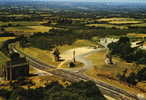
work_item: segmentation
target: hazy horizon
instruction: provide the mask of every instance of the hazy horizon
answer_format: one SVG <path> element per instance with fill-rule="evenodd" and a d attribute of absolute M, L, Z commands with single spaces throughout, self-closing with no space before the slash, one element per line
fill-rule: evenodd
<path fill-rule="evenodd" d="M 124 2 L 127 3 L 146 3 L 146 0 L 0 0 L 1 1 L 59 1 L 72 2 L 111 2 L 124 3 Z"/>
<path fill-rule="evenodd" d="M 142 2 L 146 3 L 146 0 L 37 0 L 38 1 L 61 1 L 74 2 L 130 2 L 133 3 L 131 2 L 138 3 L 144 3 Z M 36 0 L 32 0 L 35 1 L 36 1 Z"/>

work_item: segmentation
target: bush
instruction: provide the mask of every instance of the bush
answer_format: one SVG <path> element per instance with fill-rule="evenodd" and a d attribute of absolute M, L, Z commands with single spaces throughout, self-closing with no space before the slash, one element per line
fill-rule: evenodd
<path fill-rule="evenodd" d="M 98 100 L 105 100 L 104 96 L 101 93 L 95 83 L 94 83 L 90 81 L 86 82 L 80 81 L 82 82 L 76 82 L 71 84 L 70 86 L 64 87 L 57 82 L 54 82 L 49 84 L 45 87 L 38 88 L 34 89 L 25 89 L 18 87 L 13 90 L 9 92 L 8 91 L 0 90 L 0 95 L 5 97 L 9 99 L 7 100 L 97 100 L 98 97 Z"/>
<path fill-rule="evenodd" d="M 109 44 L 108 47 L 111 52 L 111 54 L 118 56 L 123 59 L 127 61 L 128 62 L 135 62 L 139 64 L 146 64 L 146 51 L 138 48 L 132 48 L 131 45 L 129 38 L 125 37 L 121 37 L 119 40 L 119 41 L 112 43 Z"/>

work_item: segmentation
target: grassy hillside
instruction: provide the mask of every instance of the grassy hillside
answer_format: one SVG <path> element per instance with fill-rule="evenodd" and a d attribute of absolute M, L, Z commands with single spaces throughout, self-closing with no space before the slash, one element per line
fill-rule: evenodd
<path fill-rule="evenodd" d="M 143 65 L 137 65 L 133 63 L 127 63 L 127 62 L 120 59 L 116 57 L 113 58 L 113 62 L 116 64 L 112 65 L 108 65 L 105 63 L 105 59 L 106 51 L 102 51 L 95 53 L 87 57 L 87 59 L 89 59 L 94 64 L 93 68 L 90 68 L 92 69 L 86 71 L 86 74 L 98 80 L 100 80 L 108 83 L 117 87 L 119 87 L 128 91 L 132 93 L 135 93 L 144 92 L 142 93 L 146 95 L 145 92 L 141 91 L 141 89 L 144 90 L 146 89 L 142 87 L 145 85 L 145 82 L 140 82 L 136 84 L 138 85 L 130 87 L 129 86 L 128 84 L 121 81 L 120 82 L 118 78 L 117 80 L 117 76 L 119 73 L 123 73 L 124 69 L 128 69 L 128 71 L 126 75 L 128 76 L 129 73 L 137 71 L 143 68 L 145 66 Z"/>

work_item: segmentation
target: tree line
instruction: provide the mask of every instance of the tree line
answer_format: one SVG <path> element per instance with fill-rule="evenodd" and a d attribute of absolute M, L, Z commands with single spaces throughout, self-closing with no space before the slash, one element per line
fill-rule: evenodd
<path fill-rule="evenodd" d="M 0 96 L 4 97 L 7 100 L 98 100 L 106 100 L 94 82 L 89 81 L 85 82 L 82 81 L 73 83 L 72 84 L 65 87 L 61 85 L 57 82 L 53 82 L 49 84 L 48 84 L 44 87 L 37 88 L 33 89 L 32 88 L 26 89 L 19 87 L 19 85 L 14 83 L 10 85 L 12 85 L 13 89 L 10 91 L 4 89 L 0 89 Z"/>
<path fill-rule="evenodd" d="M 141 49 L 138 47 L 136 47 L 132 48 L 131 46 L 130 39 L 127 37 L 122 37 L 118 40 L 120 41 L 114 42 L 109 44 L 108 47 L 111 52 L 111 54 L 119 57 L 127 61 L 128 62 L 133 62 L 137 64 L 144 64 L 145 66 L 146 62 L 146 51 Z M 144 81 L 146 81 L 146 67 L 142 68 L 141 69 L 136 71 L 137 72 L 131 72 L 127 77 L 128 69 L 125 69 L 123 72 L 123 73 L 117 75 L 117 77 L 121 80 L 133 85 L 135 85 L 139 82 Z"/>

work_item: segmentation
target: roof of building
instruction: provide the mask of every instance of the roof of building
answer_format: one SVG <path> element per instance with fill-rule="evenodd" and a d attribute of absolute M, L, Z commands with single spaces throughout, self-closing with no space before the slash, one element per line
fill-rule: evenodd
<path fill-rule="evenodd" d="M 19 67 L 23 66 L 28 65 L 28 64 L 25 58 L 21 58 L 13 60 L 7 62 L 6 65 L 6 67 Z"/>

